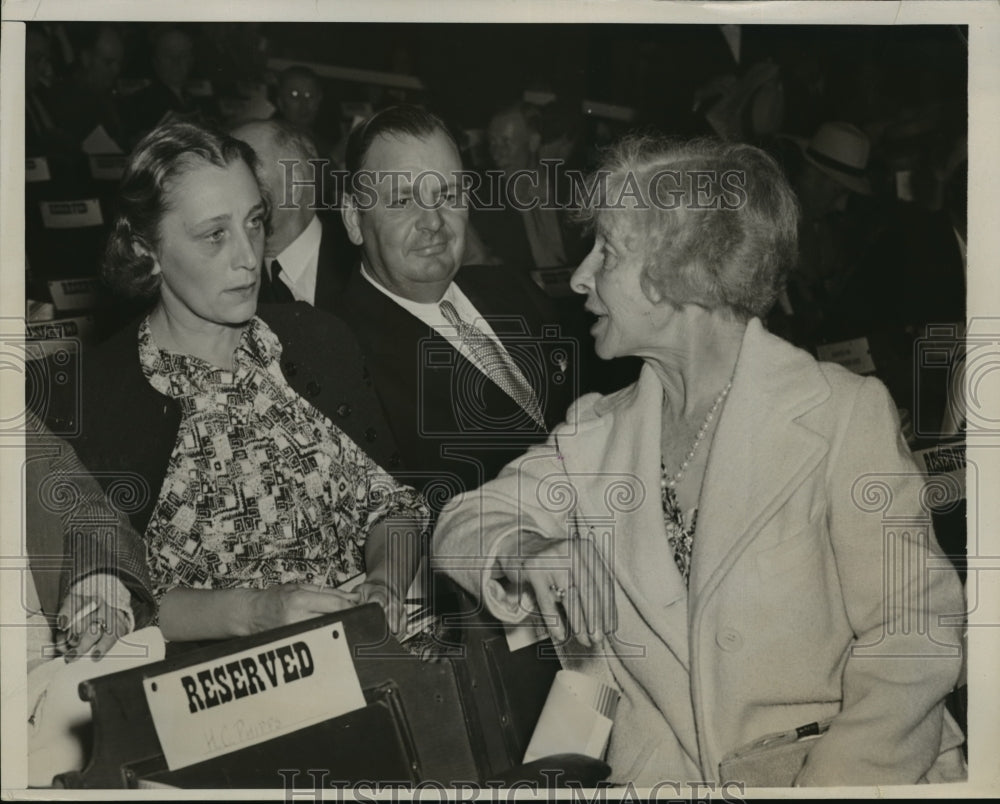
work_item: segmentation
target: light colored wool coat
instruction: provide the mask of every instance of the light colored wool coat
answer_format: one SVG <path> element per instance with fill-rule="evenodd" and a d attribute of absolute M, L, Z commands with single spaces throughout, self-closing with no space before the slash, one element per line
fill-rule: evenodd
<path fill-rule="evenodd" d="M 962 663 L 960 628 L 965 599 L 956 573 L 936 543 L 924 497 L 926 484 L 900 434 L 895 407 L 882 383 L 822 362 L 772 335 L 754 318 L 747 327 L 728 398 L 711 445 L 695 531 L 690 589 L 676 569 L 664 528 L 659 486 L 662 386 L 648 366 L 635 384 L 609 396 L 582 396 L 547 441 L 510 465 L 494 481 L 453 501 L 440 518 L 434 541 L 435 562 L 504 619 L 511 619 L 492 594 L 495 545 L 513 530 L 530 530 L 552 538 L 570 536 L 595 539 L 613 573 L 618 628 L 603 650 L 584 649 L 574 641 L 560 647 L 563 664 L 609 682 L 623 693 L 607 753 L 613 780 L 651 786 L 665 780 L 720 780 L 719 763 L 727 753 L 761 736 L 833 717 L 832 727 L 816 741 L 796 785 L 913 783 L 925 777 L 943 751 L 954 761 L 963 737 L 944 710 L 943 700 L 958 679 Z"/>

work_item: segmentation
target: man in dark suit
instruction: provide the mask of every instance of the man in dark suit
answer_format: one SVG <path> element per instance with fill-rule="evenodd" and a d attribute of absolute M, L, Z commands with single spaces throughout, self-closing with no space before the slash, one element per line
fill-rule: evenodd
<path fill-rule="evenodd" d="M 272 199 L 271 230 L 267 238 L 260 301 L 273 303 L 303 301 L 328 311 L 334 308 L 356 259 L 343 231 L 343 225 L 339 219 L 321 220 L 317 213 L 323 203 L 311 180 L 320 175 L 321 165 L 308 162 L 318 158 L 316 149 L 306 133 L 280 121 L 266 120 L 244 124 L 233 131 L 233 136 L 246 142 L 255 150 L 261 162 L 261 176 Z"/>
<path fill-rule="evenodd" d="M 457 145 L 440 119 L 417 107 L 397 106 L 382 110 L 351 131 L 345 159 L 351 185 L 341 208 L 348 236 L 361 250 L 361 267 L 351 278 L 336 310 L 354 331 L 401 459 L 401 469 L 390 469 L 398 479 L 421 490 L 435 515 L 455 494 L 476 488 L 544 438 L 552 426 L 562 420 L 577 391 L 577 346 L 563 337 L 546 308 L 547 300 L 522 271 L 490 266 L 461 266 L 469 211 L 460 194 L 462 166 Z M 488 734 L 504 730 L 506 749 L 489 747 L 489 755 L 506 754 L 500 765 L 520 761 L 524 749 L 511 750 L 513 734 L 526 747 L 531 726 L 536 720 L 559 664 L 532 649 L 510 653 L 501 626 L 444 577 L 435 573 L 418 576 L 436 614 L 450 612 L 455 618 L 436 618 L 423 649 L 431 654 L 463 645 L 471 679 L 481 672 L 474 714 Z M 530 771 L 515 768 L 513 778 L 532 778 Z"/>
<path fill-rule="evenodd" d="M 149 85 L 129 96 L 123 102 L 123 116 L 127 122 L 127 136 L 132 144 L 137 143 L 145 135 L 171 117 L 191 119 L 199 112 L 197 101 L 187 92 L 187 85 L 195 66 L 194 42 L 190 34 L 181 28 L 170 25 L 153 28 L 151 34 L 153 80 Z"/>
<path fill-rule="evenodd" d="M 347 162 L 350 186 L 342 211 L 348 236 L 362 251 L 361 270 L 354 273 L 335 311 L 349 323 L 366 353 L 372 381 L 398 445 L 405 472 L 402 479 L 424 491 L 435 509 L 457 492 L 478 487 L 533 444 L 544 439 L 549 429 L 564 418 L 568 403 L 577 395 L 576 345 L 562 337 L 542 295 L 521 272 L 479 266 L 461 267 L 468 213 L 459 195 L 461 164 L 458 147 L 440 119 L 417 107 L 397 106 L 381 111 L 354 130 L 348 143 Z"/>
<path fill-rule="evenodd" d="M 49 111 L 56 127 L 67 134 L 78 151 L 100 125 L 116 144 L 121 145 L 125 140 L 116 87 L 124 56 L 124 45 L 116 27 L 106 22 L 78 22 L 69 27 L 69 36 L 76 49 L 78 63 L 74 72 L 62 83 L 54 86 L 49 96 Z"/>
<path fill-rule="evenodd" d="M 50 96 L 54 73 L 52 47 L 47 31 L 37 23 L 29 23 L 26 30 L 25 51 L 25 155 L 29 157 L 72 152 L 75 147 L 71 137 L 57 126 L 50 109 Z"/>
<path fill-rule="evenodd" d="M 570 190 L 564 173 L 558 169 L 553 175 L 541 165 L 542 119 L 540 109 L 528 103 L 518 103 L 502 108 L 491 118 L 488 131 L 490 156 L 495 166 L 501 173 L 507 191 L 501 196 L 503 209 L 474 210 L 472 225 L 489 249 L 508 267 L 527 271 L 577 265 L 587 253 L 592 242 L 570 218 L 568 205 Z"/>

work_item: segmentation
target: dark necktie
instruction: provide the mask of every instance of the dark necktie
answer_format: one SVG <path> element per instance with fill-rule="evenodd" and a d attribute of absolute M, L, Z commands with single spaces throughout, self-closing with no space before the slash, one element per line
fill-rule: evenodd
<path fill-rule="evenodd" d="M 479 368 L 542 427 L 546 427 L 537 398 L 532 388 L 509 354 L 491 338 L 475 326 L 461 318 L 452 303 L 448 301 L 441 301 L 438 306 L 448 322 L 455 327 L 463 343 L 474 356 Z"/>
<path fill-rule="evenodd" d="M 276 303 L 290 303 L 295 301 L 295 297 L 290 289 L 281 278 L 282 269 L 280 263 L 275 259 L 271 264 L 269 277 L 267 270 L 262 271 L 262 286 L 261 301 Z"/>

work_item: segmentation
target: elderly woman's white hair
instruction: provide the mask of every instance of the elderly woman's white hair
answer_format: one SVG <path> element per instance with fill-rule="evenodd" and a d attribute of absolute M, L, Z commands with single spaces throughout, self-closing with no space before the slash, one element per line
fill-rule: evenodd
<path fill-rule="evenodd" d="M 755 146 L 707 139 L 679 142 L 648 136 L 630 136 L 610 148 L 590 180 L 590 193 L 579 217 L 597 228 L 624 226 L 629 247 L 645 251 L 644 283 L 675 304 L 695 303 L 708 308 L 728 310 L 739 319 L 764 316 L 774 304 L 797 257 L 798 201 L 781 168 L 771 156 Z"/>

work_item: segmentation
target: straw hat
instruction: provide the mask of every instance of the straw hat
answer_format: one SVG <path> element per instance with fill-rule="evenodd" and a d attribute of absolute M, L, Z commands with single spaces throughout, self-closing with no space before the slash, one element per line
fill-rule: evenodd
<path fill-rule="evenodd" d="M 871 147 L 868 136 L 860 129 L 846 122 L 829 122 L 821 125 L 810 140 L 797 140 L 807 161 L 854 192 L 865 195 L 870 195 L 872 191 L 867 172 Z"/>

